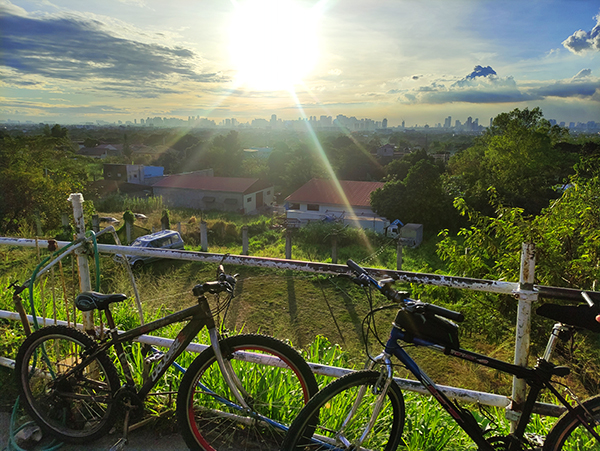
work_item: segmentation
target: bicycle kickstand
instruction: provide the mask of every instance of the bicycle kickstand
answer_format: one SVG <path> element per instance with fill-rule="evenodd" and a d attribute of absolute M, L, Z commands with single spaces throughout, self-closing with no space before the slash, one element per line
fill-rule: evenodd
<path fill-rule="evenodd" d="M 131 410 L 128 407 L 126 410 L 124 423 L 123 430 L 123 435 L 108 451 L 122 451 L 128 442 L 128 438 L 129 422 Z"/>

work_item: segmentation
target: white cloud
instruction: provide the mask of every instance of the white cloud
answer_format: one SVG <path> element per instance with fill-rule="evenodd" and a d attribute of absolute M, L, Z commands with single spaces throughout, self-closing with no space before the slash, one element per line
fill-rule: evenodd
<path fill-rule="evenodd" d="M 578 30 L 562 42 L 563 46 L 573 53 L 577 54 L 581 54 L 592 51 L 600 51 L 600 13 L 595 18 L 597 23 L 589 33 L 583 30 Z"/>

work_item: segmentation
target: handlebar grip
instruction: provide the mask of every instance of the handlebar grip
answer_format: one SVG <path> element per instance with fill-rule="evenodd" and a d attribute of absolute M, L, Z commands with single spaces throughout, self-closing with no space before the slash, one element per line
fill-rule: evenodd
<path fill-rule="evenodd" d="M 352 260 L 350 259 L 348 259 L 346 263 L 349 268 L 359 275 L 362 274 L 366 274 L 366 271 Z"/>
<path fill-rule="evenodd" d="M 225 291 L 227 291 L 228 287 L 225 283 L 217 281 L 210 282 L 206 282 L 202 284 L 199 284 L 194 287 L 192 291 L 195 296 L 201 296 L 206 293 L 210 293 L 215 294 Z"/>
<path fill-rule="evenodd" d="M 432 304 L 427 304 L 426 310 L 430 312 L 443 317 L 454 321 L 461 322 L 465 319 L 462 313 L 443 308 Z"/>

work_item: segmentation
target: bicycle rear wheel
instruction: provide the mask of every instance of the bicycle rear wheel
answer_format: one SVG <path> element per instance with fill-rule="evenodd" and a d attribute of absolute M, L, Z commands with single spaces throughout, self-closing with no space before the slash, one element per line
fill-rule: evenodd
<path fill-rule="evenodd" d="M 596 434 L 600 435 L 600 394 L 583 402 L 583 405 L 578 407 L 572 412 L 564 414 L 557 422 L 547 436 L 544 446 L 544 451 L 600 451 L 600 440 L 596 439 L 587 429 L 579 418 L 586 418 L 589 425 L 595 430 Z"/>
<path fill-rule="evenodd" d="M 231 366 L 242 386 L 244 398 L 252 410 L 247 412 L 238 404 L 224 380 L 212 348 L 203 351 L 188 368 L 181 382 L 177 397 L 177 416 L 183 438 L 190 449 L 212 451 L 241 450 L 280 450 L 287 427 L 306 403 L 318 390 L 315 378 L 307 363 L 293 348 L 274 338 L 258 335 L 240 335 L 221 340 L 219 344 L 224 358 Z M 264 362 L 270 358 L 282 366 L 270 366 Z M 267 419 L 277 422 L 272 424 Z"/>
<path fill-rule="evenodd" d="M 66 326 L 48 326 L 33 333 L 21 345 L 16 361 L 15 373 L 22 404 L 35 422 L 46 432 L 62 441 L 81 444 L 91 441 L 107 433 L 115 419 L 114 394 L 120 385 L 118 375 L 114 366 L 105 353 L 100 353 L 85 366 L 78 367 L 86 354 L 96 349 L 96 343 L 87 334 Z"/>
<path fill-rule="evenodd" d="M 372 416 L 374 406 L 379 396 L 373 393 L 373 388 L 378 386 L 380 374 L 374 371 L 359 371 L 345 376 L 329 384 L 311 399 L 292 424 L 281 449 L 288 450 L 364 450 L 379 450 L 394 451 L 400 443 L 404 425 L 405 413 L 403 396 L 396 383 L 392 382 L 386 394 L 380 411 L 366 436 L 358 448 L 358 443 L 363 435 Z"/>

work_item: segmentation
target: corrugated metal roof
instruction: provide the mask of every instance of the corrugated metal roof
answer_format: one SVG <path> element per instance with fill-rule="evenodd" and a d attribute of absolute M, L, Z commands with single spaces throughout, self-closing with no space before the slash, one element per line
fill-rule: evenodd
<path fill-rule="evenodd" d="M 253 178 L 215 177 L 205 176 L 191 173 L 189 174 L 179 174 L 167 176 L 152 186 L 154 187 L 188 189 L 207 191 L 218 191 L 222 192 L 249 193 L 261 190 L 270 186 L 259 179 Z"/>
<path fill-rule="evenodd" d="M 332 180 L 312 179 L 296 191 L 286 198 L 286 201 L 296 203 L 309 203 L 339 205 L 345 205 L 342 195 Z M 351 206 L 370 206 L 370 196 L 371 192 L 378 188 L 382 188 L 385 183 L 377 182 L 347 181 L 339 181 L 342 190 Z"/>

